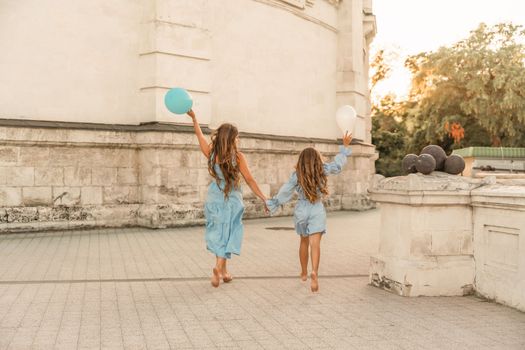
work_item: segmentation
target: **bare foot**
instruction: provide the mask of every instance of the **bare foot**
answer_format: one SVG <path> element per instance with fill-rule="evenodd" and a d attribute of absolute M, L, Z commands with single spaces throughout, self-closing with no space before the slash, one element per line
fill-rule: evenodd
<path fill-rule="evenodd" d="M 219 287 L 220 279 L 219 273 L 217 268 L 213 268 L 212 273 L 211 282 L 212 286 L 216 288 Z"/>
<path fill-rule="evenodd" d="M 317 293 L 319 289 L 318 278 L 317 273 L 316 272 L 312 272 L 311 275 L 311 291 L 315 293 L 316 291 Z"/>
<path fill-rule="evenodd" d="M 232 281 L 233 279 L 233 278 L 229 273 L 225 272 L 224 274 L 223 272 L 223 279 L 224 283 L 228 283 Z"/>
<path fill-rule="evenodd" d="M 303 282 L 306 281 L 307 281 L 307 271 L 306 273 L 302 273 L 301 272 L 300 277 Z"/>

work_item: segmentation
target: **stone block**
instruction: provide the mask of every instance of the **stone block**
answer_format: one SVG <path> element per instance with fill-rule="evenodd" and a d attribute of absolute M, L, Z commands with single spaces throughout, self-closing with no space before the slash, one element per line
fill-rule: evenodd
<path fill-rule="evenodd" d="M 30 186 L 34 185 L 34 178 L 35 172 L 33 167 L 10 167 L 6 169 L 6 185 L 23 186 Z"/>
<path fill-rule="evenodd" d="M 193 169 L 181 167 L 177 168 L 172 168 L 166 169 L 167 173 L 166 175 L 167 187 L 175 187 L 183 185 L 187 185 L 196 184 L 196 185 L 208 183 L 200 179 L 205 175 L 202 171 L 205 171 L 207 175 L 207 169 Z M 211 180 L 211 177 L 208 173 L 207 177 Z"/>
<path fill-rule="evenodd" d="M 117 183 L 117 168 L 107 167 L 102 167 L 98 168 L 92 168 L 92 185 L 101 186 L 109 186 Z"/>
<path fill-rule="evenodd" d="M 98 205 L 102 204 L 103 200 L 103 194 L 102 187 L 91 186 L 81 187 L 81 204 L 84 205 Z"/>
<path fill-rule="evenodd" d="M 37 167 L 34 174 L 35 180 L 35 186 L 64 186 L 64 169 L 55 167 Z"/>
<path fill-rule="evenodd" d="M 58 205 L 75 206 L 80 204 L 81 187 L 53 187 L 53 201 L 54 205 Z"/>
<path fill-rule="evenodd" d="M 7 179 L 9 168 L 5 167 L 0 167 L 0 185 L 5 185 L 7 181 Z"/>
<path fill-rule="evenodd" d="M 161 184 L 161 174 L 162 168 L 158 167 L 154 167 L 156 168 L 143 168 L 139 175 L 140 177 L 140 184 L 148 186 L 160 186 Z"/>
<path fill-rule="evenodd" d="M 23 205 L 28 206 L 41 206 L 48 205 L 52 203 L 52 192 L 51 187 L 24 187 L 22 190 L 22 197 Z"/>
<path fill-rule="evenodd" d="M 69 186 L 85 186 L 91 184 L 91 168 L 85 167 L 64 167 L 64 185 Z"/>
<path fill-rule="evenodd" d="M 118 168 L 117 173 L 117 183 L 120 185 L 134 185 L 138 184 L 138 169 L 136 168 Z"/>
<path fill-rule="evenodd" d="M 0 187 L 0 207 L 3 206 L 20 206 L 22 203 L 22 189 L 18 187 L 2 187 L 4 186 Z"/>
<path fill-rule="evenodd" d="M 138 202 L 138 190 L 137 186 L 113 186 L 109 187 L 104 187 L 103 196 L 103 200 L 104 204 L 125 204 L 134 203 Z"/>
<path fill-rule="evenodd" d="M 47 147 L 34 146 L 30 147 L 20 147 L 19 164 L 25 166 L 42 167 L 46 167 L 51 165 L 55 165 L 54 160 L 50 156 L 50 149 Z"/>
<path fill-rule="evenodd" d="M 11 146 L 0 146 L 0 166 L 3 166 L 16 165 L 18 161 L 19 153 L 19 147 Z"/>
<path fill-rule="evenodd" d="M 52 165 L 56 167 L 73 167 L 77 166 L 79 162 L 85 159 L 86 155 L 93 151 L 93 149 L 86 148 L 70 147 L 51 147 L 49 156 L 52 161 Z"/>

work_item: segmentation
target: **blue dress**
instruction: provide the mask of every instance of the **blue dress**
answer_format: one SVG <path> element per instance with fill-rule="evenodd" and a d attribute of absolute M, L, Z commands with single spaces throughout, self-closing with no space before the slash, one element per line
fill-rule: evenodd
<path fill-rule="evenodd" d="M 221 180 L 219 186 L 215 180 L 209 185 L 204 210 L 206 221 L 206 226 L 205 237 L 207 249 L 219 257 L 229 259 L 231 258 L 231 253 L 239 256 L 243 237 L 243 230 L 242 217 L 244 212 L 244 208 L 242 194 L 240 187 L 230 189 L 229 197 L 225 198 L 223 190 L 225 187 L 225 179 L 219 166 L 215 163 L 215 170 L 218 176 Z"/>
<path fill-rule="evenodd" d="M 306 198 L 302 189 L 298 183 L 297 174 L 293 172 L 288 182 L 281 187 L 277 195 L 267 201 L 267 205 L 272 214 L 282 205 L 291 200 L 294 192 L 298 192 L 298 201 L 295 207 L 294 216 L 295 229 L 298 234 L 304 236 L 308 236 L 315 233 L 326 233 L 326 212 L 323 204 L 320 198 L 316 203 L 312 203 Z M 351 153 L 351 149 L 340 146 L 340 151 L 335 157 L 333 162 L 323 164 L 325 175 L 331 175 L 340 173 Z"/>

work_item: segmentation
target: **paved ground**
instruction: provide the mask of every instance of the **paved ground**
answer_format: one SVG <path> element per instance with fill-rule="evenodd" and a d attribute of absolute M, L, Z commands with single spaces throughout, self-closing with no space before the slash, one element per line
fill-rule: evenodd
<path fill-rule="evenodd" d="M 345 212 L 330 214 L 329 233 L 322 241 L 321 292 L 315 296 L 309 292 L 308 284 L 298 280 L 297 241 L 290 218 L 281 218 L 247 221 L 243 255 L 232 260 L 231 271 L 237 279 L 215 290 L 209 286 L 208 276 L 214 259 L 204 248 L 202 227 L 151 231 L 142 229 L 0 235 L 0 349 L 183 349 L 187 348 L 272 349 L 332 349 L 525 349 L 525 314 L 502 306 L 472 297 L 434 298 L 402 298 L 368 286 L 366 277 L 369 255 L 377 250 L 379 219 L 377 210 L 363 213 Z"/>

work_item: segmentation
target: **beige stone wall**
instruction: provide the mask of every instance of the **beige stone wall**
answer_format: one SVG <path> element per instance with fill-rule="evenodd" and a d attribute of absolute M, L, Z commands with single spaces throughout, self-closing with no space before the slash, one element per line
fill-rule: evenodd
<path fill-rule="evenodd" d="M 524 241 L 525 223 L 525 179 L 498 179 L 494 176 L 478 179 L 435 172 L 430 175 L 412 174 L 405 176 L 386 178 L 376 174 L 370 197 L 377 202 L 381 209 L 380 251 L 370 259 L 370 284 L 405 296 L 422 296 L 461 295 L 475 293 L 504 304 L 525 311 L 525 245 Z"/>
<path fill-rule="evenodd" d="M 59 229 L 89 227 L 117 227 L 138 225 L 153 228 L 203 223 L 202 208 L 210 178 L 207 171 L 206 160 L 201 154 L 191 128 L 166 125 L 154 125 L 110 130 L 83 129 L 73 123 L 67 127 L 43 123 L 46 127 L 0 127 L 0 231 L 9 232 L 29 230 Z M 329 159 L 337 152 L 337 143 L 329 140 L 297 138 L 283 138 L 252 134 L 243 134 L 240 147 L 245 152 L 254 175 L 265 193 L 274 194 L 291 173 L 301 149 L 313 145 Z M 373 170 L 373 148 L 365 144 L 352 145 L 354 153 L 342 174 L 330 178 L 330 195 L 326 201 L 329 210 L 348 209 L 362 210 L 372 207 L 367 195 L 368 181 Z M 261 205 L 249 191 L 245 191 L 246 217 L 258 217 L 263 215 Z M 285 215 L 292 213 L 292 204 L 280 213 Z"/>
<path fill-rule="evenodd" d="M 339 134 L 334 119 L 335 110 L 342 104 L 354 104 L 360 117 L 355 136 L 370 143 L 370 110 L 368 84 L 368 47 L 375 32 L 375 24 L 369 0 L 117 0 L 66 1 L 58 0 L 21 1 L 7 0 L 2 2 L 0 13 L 0 48 L 4 54 L 0 56 L 0 118 L 118 124 L 129 125 L 155 121 L 189 123 L 187 118 L 169 113 L 162 102 L 168 87 L 183 86 L 192 93 L 201 122 L 214 128 L 224 121 L 235 122 L 243 131 L 286 136 L 336 138 Z"/>

